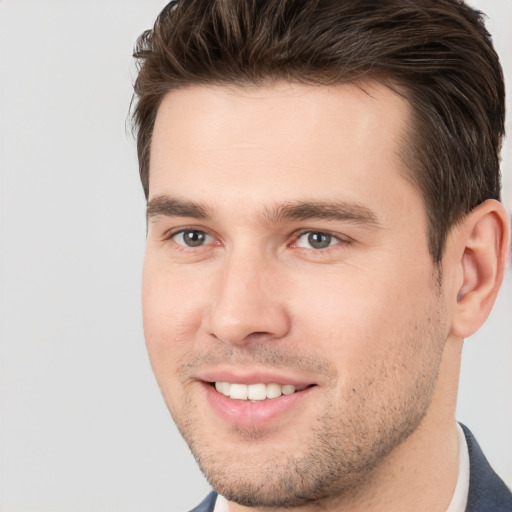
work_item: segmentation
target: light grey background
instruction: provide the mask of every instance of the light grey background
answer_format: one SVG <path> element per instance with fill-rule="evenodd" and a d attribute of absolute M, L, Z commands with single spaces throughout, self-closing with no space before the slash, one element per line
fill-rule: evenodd
<path fill-rule="evenodd" d="M 154 381 L 144 347 L 140 315 L 139 292 L 144 240 L 144 200 L 139 181 L 133 140 L 124 133 L 133 76 L 131 53 L 137 34 L 150 27 L 165 2 L 161 0 L 0 0 L 0 337 L 0 510 L 4 512 L 151 512 L 187 510 L 209 490 L 172 423 Z M 497 470 L 512 486 L 512 276 L 511 271 L 490 322 L 465 346 L 458 418 L 470 426 Z M 512 72 L 511 51 L 512 0 L 482 0 L 476 3 L 491 16 L 489 25 L 509 76 Z M 512 192 L 511 173 L 512 152 L 510 141 L 505 148 L 505 199 L 510 211 Z"/>

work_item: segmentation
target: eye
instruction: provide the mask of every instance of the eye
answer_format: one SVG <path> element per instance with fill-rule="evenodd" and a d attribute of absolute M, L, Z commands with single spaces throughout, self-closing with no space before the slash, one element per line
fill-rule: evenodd
<path fill-rule="evenodd" d="M 317 250 L 324 249 L 337 244 L 341 241 L 338 238 L 328 233 L 316 231 L 309 231 L 301 234 L 297 239 L 294 245 L 301 248 L 312 248 Z"/>
<path fill-rule="evenodd" d="M 194 230 L 190 229 L 180 231 L 172 235 L 172 239 L 178 244 L 187 247 L 199 247 L 207 244 L 212 242 L 213 238 L 205 232 L 198 230 Z"/>

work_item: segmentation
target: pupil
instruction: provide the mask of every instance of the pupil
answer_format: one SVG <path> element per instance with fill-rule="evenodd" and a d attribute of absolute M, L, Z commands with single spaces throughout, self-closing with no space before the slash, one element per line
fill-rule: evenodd
<path fill-rule="evenodd" d="M 199 246 L 204 243 L 205 238 L 205 234 L 201 232 L 197 231 L 189 231 L 184 234 L 184 240 L 187 245 L 193 247 Z"/>
<path fill-rule="evenodd" d="M 324 233 L 310 233 L 308 236 L 308 241 L 311 246 L 316 249 L 320 249 L 325 248 L 330 246 L 332 236 Z"/>

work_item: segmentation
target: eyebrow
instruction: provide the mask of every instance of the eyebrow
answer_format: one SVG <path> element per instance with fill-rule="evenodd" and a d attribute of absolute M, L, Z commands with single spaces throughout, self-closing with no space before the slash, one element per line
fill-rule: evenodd
<path fill-rule="evenodd" d="M 146 216 L 148 220 L 157 216 L 178 217 L 189 217 L 201 220 L 208 220 L 212 218 L 212 215 L 207 207 L 191 201 L 174 198 L 167 196 L 156 196 L 148 202 L 146 213 Z"/>
<path fill-rule="evenodd" d="M 273 224 L 288 221 L 326 220 L 348 222 L 376 228 L 381 227 L 376 215 L 373 211 L 358 203 L 353 203 L 342 201 L 298 201 L 280 204 L 266 208 L 263 215 L 264 220 Z M 208 207 L 188 200 L 184 200 L 162 195 L 156 196 L 148 202 L 147 215 L 148 220 L 157 216 L 178 217 L 188 217 L 203 220 L 211 220 L 214 216 Z"/>
<path fill-rule="evenodd" d="M 380 228 L 380 223 L 374 212 L 361 204 L 342 201 L 330 202 L 332 201 L 301 201 L 294 203 L 288 203 L 270 208 L 265 213 L 265 218 L 272 223 L 277 223 L 284 220 L 296 220 L 300 221 L 311 220 L 327 220 L 348 222 L 356 224 L 367 225 L 374 228 Z"/>

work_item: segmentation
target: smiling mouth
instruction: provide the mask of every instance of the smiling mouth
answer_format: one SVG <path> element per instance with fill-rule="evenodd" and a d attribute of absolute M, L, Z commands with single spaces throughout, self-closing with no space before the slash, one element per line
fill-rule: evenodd
<path fill-rule="evenodd" d="M 246 384 L 223 382 L 211 382 L 212 386 L 214 386 L 217 391 L 225 396 L 235 400 L 256 401 L 260 401 L 278 398 L 283 395 L 290 395 L 312 386 L 296 386 L 289 384 L 282 385 L 275 383 L 266 384 L 262 383 L 252 384 L 246 385 Z"/>

